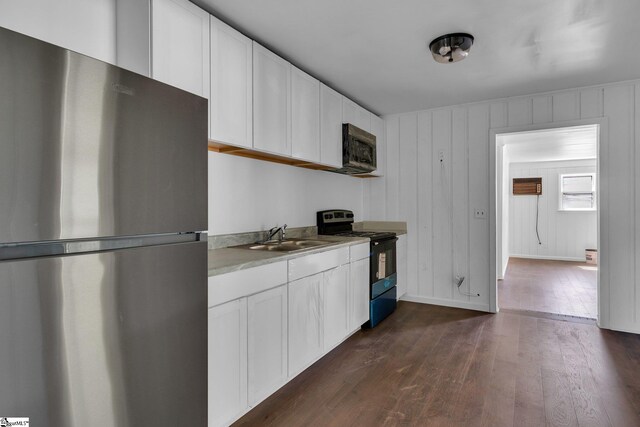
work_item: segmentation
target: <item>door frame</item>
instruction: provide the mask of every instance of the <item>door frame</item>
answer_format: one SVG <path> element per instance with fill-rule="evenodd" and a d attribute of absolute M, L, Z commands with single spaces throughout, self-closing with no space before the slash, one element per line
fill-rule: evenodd
<path fill-rule="evenodd" d="M 502 235 L 502 223 L 498 221 L 497 190 L 500 183 L 496 181 L 503 164 L 497 164 L 498 152 L 505 144 L 497 144 L 497 136 L 503 134 L 554 129 L 577 126 L 598 125 L 597 156 L 596 172 L 598 177 L 596 181 L 598 198 L 597 215 L 597 239 L 598 253 L 597 290 L 598 309 L 597 322 L 599 326 L 603 312 L 608 302 L 608 292 L 602 292 L 602 263 L 608 259 L 605 253 L 603 257 L 602 248 L 601 223 L 603 218 L 601 212 L 609 208 L 607 194 L 601 191 L 607 187 L 602 182 L 608 183 L 606 165 L 602 160 L 608 148 L 608 117 L 598 117 L 596 118 L 575 120 L 536 124 L 505 127 L 490 129 L 490 144 L 489 187 L 490 191 L 489 208 L 490 256 L 490 296 L 489 300 L 491 312 L 495 313 L 499 311 L 498 299 L 497 238 L 498 234 Z"/>

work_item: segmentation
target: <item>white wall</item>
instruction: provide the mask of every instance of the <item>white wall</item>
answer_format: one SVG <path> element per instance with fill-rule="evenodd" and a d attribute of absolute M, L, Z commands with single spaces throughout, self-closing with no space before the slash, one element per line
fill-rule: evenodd
<path fill-rule="evenodd" d="M 290 227 L 316 226 L 316 211 L 327 209 L 353 209 L 357 221 L 366 218 L 363 209 L 363 179 L 322 171 L 311 170 L 224 154 L 209 152 L 209 235 L 215 235 L 262 230 L 286 223 Z"/>
<path fill-rule="evenodd" d="M 600 200 L 600 326 L 608 328 L 640 332 L 640 267 L 640 222 L 640 188 L 640 151 L 635 148 L 640 140 L 640 93 L 640 85 L 637 81 L 511 98 L 396 115 L 386 117 L 388 159 L 386 182 L 387 220 L 408 220 L 408 251 L 414 255 L 409 258 L 409 299 L 430 303 L 490 310 L 490 295 L 492 286 L 490 258 L 491 242 L 489 219 L 473 218 L 473 208 L 483 208 L 490 212 L 490 174 L 491 155 L 490 132 L 503 127 L 556 124 L 579 119 L 606 118 L 608 135 L 600 142 L 600 187 L 603 191 Z M 463 289 L 480 294 L 480 298 L 463 296 L 454 290 L 453 275 L 467 274 Z M 437 155 L 441 149 L 446 155 L 442 174 Z"/>
<path fill-rule="evenodd" d="M 508 204 L 509 208 L 509 255 L 517 257 L 522 257 L 584 261 L 586 248 L 597 248 L 597 213 L 593 211 L 559 211 L 559 174 L 578 173 L 596 173 L 596 159 L 557 162 L 512 163 L 509 168 L 510 177 L 507 187 L 509 194 Z M 543 191 L 539 201 L 539 232 L 542 245 L 538 244 L 535 230 L 536 196 L 514 196 L 511 190 L 513 178 L 542 177 Z"/>
<path fill-rule="evenodd" d="M 0 26 L 19 32 L 110 63 L 115 63 L 116 57 L 116 15 L 115 0 L 0 0 Z"/>

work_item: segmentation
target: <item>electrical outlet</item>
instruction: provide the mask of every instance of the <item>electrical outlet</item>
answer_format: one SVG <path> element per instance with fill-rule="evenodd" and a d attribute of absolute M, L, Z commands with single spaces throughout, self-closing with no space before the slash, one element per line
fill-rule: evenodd
<path fill-rule="evenodd" d="M 474 217 L 478 219 L 486 219 L 486 212 L 485 210 L 480 208 L 476 208 L 474 211 Z"/>

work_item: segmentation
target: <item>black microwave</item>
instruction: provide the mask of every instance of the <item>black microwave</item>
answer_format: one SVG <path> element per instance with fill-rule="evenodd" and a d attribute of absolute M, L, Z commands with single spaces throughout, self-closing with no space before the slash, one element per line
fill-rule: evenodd
<path fill-rule="evenodd" d="M 348 123 L 343 123 L 343 167 L 339 169 L 335 170 L 335 172 L 346 174 L 358 174 L 369 173 L 375 171 L 377 166 L 376 141 L 376 136 L 357 127 Z"/>

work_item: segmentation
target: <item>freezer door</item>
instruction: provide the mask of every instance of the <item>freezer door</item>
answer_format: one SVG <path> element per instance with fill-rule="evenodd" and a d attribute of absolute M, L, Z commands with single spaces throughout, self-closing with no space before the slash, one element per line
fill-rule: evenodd
<path fill-rule="evenodd" d="M 206 242 L 140 248 L 84 255 L 5 262 L 0 263 L 0 416 L 29 417 L 33 426 L 101 427 L 106 426 L 205 426 L 207 421 L 207 311 Z"/>
<path fill-rule="evenodd" d="M 100 237 L 207 230 L 207 100 L 170 86 L 85 56 L 0 28 L 0 100 L 0 243 Z"/>

